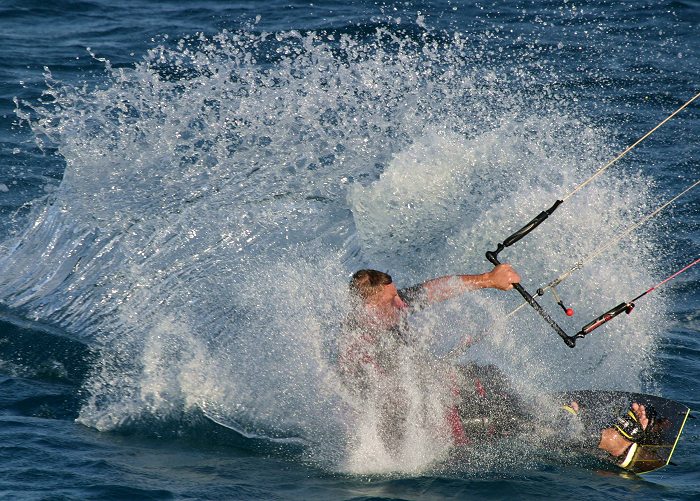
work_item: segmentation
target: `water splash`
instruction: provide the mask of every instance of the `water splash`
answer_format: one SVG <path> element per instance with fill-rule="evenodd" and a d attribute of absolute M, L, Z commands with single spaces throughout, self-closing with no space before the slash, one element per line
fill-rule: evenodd
<path fill-rule="evenodd" d="M 371 409 L 353 407 L 344 396 L 333 369 L 333 345 L 346 310 L 345 277 L 360 265 L 390 269 L 402 286 L 441 274 L 487 270 L 482 254 L 611 156 L 605 130 L 592 127 L 564 106 L 566 93 L 543 92 L 532 60 L 522 66 L 489 58 L 482 43 L 458 34 L 415 33 L 382 27 L 371 33 L 225 32 L 211 38 L 196 36 L 150 50 L 134 68 L 108 68 L 104 81 L 97 86 L 61 84 L 48 75 L 44 101 L 22 111 L 42 144 L 55 146 L 67 165 L 61 186 L 34 209 L 29 227 L 17 237 L 2 243 L 0 301 L 28 317 L 57 324 L 89 342 L 101 355 L 86 386 L 89 396 L 78 420 L 99 429 L 114 429 L 149 415 L 166 419 L 187 409 L 202 408 L 234 422 L 242 431 L 256 436 L 313 438 L 310 456 L 324 464 L 358 472 L 361 458 L 373 455 L 369 471 L 419 471 L 445 455 L 448 444 L 431 441 L 434 431 L 425 426 L 412 430 L 411 448 L 395 458 L 381 454 Z M 577 387 L 639 388 L 665 305 L 660 300 L 569 350 L 529 311 L 502 323 L 466 357 L 499 363 L 524 392 Z M 606 179 L 559 211 L 556 218 L 507 253 L 528 286 L 541 285 L 573 263 L 618 229 L 617 221 L 641 213 L 650 200 L 649 186 L 634 177 Z M 580 314 L 587 318 L 632 295 L 638 283 L 653 283 L 654 249 L 648 242 L 632 237 L 560 288 L 570 297 L 581 298 Z M 440 354 L 468 333 L 485 331 L 519 301 L 512 295 L 483 290 L 440 306 L 414 320 L 413 331 L 435 340 L 432 348 Z"/>

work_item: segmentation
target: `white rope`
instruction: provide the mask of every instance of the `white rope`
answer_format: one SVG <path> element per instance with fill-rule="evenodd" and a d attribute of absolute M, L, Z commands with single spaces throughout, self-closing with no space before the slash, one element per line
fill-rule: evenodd
<path fill-rule="evenodd" d="M 620 240 L 630 234 L 649 220 L 657 215 L 663 210 L 672 204 L 678 199 L 700 184 L 700 178 L 690 186 L 663 204 L 651 213 L 646 216 L 627 230 L 616 237 L 608 241 L 605 245 L 601 245 L 590 254 L 580 261 L 575 264 L 572 268 L 542 288 L 538 289 L 538 295 L 541 296 L 540 291 L 544 292 L 549 289 L 556 286 L 571 276 L 575 272 L 582 268 L 587 263 L 595 258 L 607 250 Z M 514 311 L 527 304 L 526 302 Z"/>
<path fill-rule="evenodd" d="M 619 236 L 600 247 L 581 261 L 577 262 L 572 268 L 550 283 L 537 291 L 543 293 L 547 290 L 556 286 L 576 271 L 582 268 L 584 264 L 601 254 L 615 243 L 626 236 L 663 210 L 700 183 L 700 179 L 691 186 L 665 203 Z M 694 101 L 700 96 L 699 92 L 645 134 L 639 139 L 606 164 L 601 167 L 591 176 L 561 199 L 563 203 L 599 176 L 657 130 Z M 455 359 L 459 356 L 470 346 L 479 341 L 494 328 L 486 330 L 479 335 L 468 337 L 445 355 L 444 359 Z M 502 318 L 505 320 L 529 304 L 524 302 Z"/>
<path fill-rule="evenodd" d="M 700 97 L 700 93 L 698 93 L 658 124 L 652 129 L 612 160 L 600 168 L 590 177 L 565 196 L 561 201 L 565 201 L 591 182 L 638 145 L 677 114 L 691 104 L 696 99 Z"/>

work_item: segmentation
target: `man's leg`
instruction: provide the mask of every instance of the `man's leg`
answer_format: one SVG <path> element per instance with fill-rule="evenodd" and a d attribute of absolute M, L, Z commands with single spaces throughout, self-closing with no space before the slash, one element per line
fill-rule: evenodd
<path fill-rule="evenodd" d="M 379 424 L 378 429 L 379 435 L 388 451 L 395 455 L 399 453 L 403 441 L 405 437 L 405 432 L 408 409 L 408 405 L 401 391 L 396 391 L 380 397 L 379 418 Z"/>
<path fill-rule="evenodd" d="M 517 431 L 519 423 L 532 419 L 525 404 L 512 387 L 507 377 L 494 365 L 482 365 L 470 364 L 458 367 L 457 387 L 459 396 L 458 411 L 467 432 L 467 436 L 484 434 L 491 435 L 509 435 Z"/>

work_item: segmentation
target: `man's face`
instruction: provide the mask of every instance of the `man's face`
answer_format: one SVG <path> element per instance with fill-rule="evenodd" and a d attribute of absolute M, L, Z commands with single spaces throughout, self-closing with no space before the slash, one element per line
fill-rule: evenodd
<path fill-rule="evenodd" d="M 372 311 L 376 318 L 386 325 L 394 325 L 399 321 L 401 312 L 408 305 L 399 297 L 396 286 L 393 284 L 383 285 L 381 290 L 372 296 L 367 301 L 367 305 Z"/>

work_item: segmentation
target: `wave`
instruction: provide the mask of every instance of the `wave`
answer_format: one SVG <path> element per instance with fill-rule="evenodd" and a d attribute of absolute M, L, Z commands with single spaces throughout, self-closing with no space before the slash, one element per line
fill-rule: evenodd
<path fill-rule="evenodd" d="M 168 417 L 194 409 L 217 408 L 217 414 L 267 437 L 314 437 L 311 455 L 325 464 L 346 464 L 356 442 L 358 410 L 345 398 L 333 371 L 334 342 L 347 309 L 346 279 L 355 268 L 390 269 L 402 286 L 446 273 L 486 271 L 483 254 L 610 157 L 609 131 L 580 117 L 565 89 L 546 84 L 538 62 L 502 60 L 484 50 L 484 42 L 458 33 L 413 32 L 381 26 L 370 33 L 224 31 L 212 38 L 201 35 L 153 48 L 133 67 L 113 68 L 107 60 L 104 80 L 95 85 L 70 85 L 48 76 L 43 102 L 20 106 L 19 114 L 32 128 L 40 144 L 57 149 L 67 165 L 60 186 L 33 208 L 26 230 L 0 244 L 0 302 L 20 315 L 59 326 L 99 353 L 83 386 L 87 393 L 78 421 L 101 430 L 121 429 L 138 416 Z M 641 368 L 648 365 L 666 306 L 661 299 L 585 341 L 592 346 L 570 351 L 532 314 L 522 312 L 504 321 L 466 357 L 498 363 L 525 391 L 601 386 L 637 390 L 646 383 Z M 648 178 L 631 175 L 609 177 L 559 211 L 555 222 L 545 224 L 507 255 L 534 289 L 563 271 L 619 230 L 620 222 L 639 215 L 653 202 Z M 636 283 L 651 283 L 657 259 L 653 240 L 637 234 L 560 288 L 569 297 L 583 299 L 577 310 L 588 318 L 633 293 Z M 468 334 L 486 330 L 519 302 L 513 295 L 481 291 L 442 306 L 416 320 L 414 330 L 433 337 L 432 350 L 442 354 Z M 445 452 L 431 449 L 429 432 L 406 463 L 418 467 Z"/>

